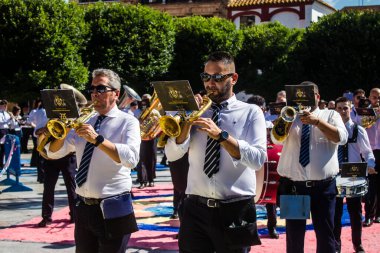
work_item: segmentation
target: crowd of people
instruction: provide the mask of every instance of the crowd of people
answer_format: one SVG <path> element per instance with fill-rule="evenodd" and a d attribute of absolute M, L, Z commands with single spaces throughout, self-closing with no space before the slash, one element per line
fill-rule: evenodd
<path fill-rule="evenodd" d="M 380 88 L 372 88 L 367 99 L 361 88 L 329 102 L 322 101 L 317 84 L 310 82 L 301 82 L 302 86 L 312 87 L 316 104 L 307 110 L 298 111 L 288 128 L 284 139 L 276 139 L 272 133 L 280 124 L 283 115 L 270 114 L 263 97 L 254 94 L 247 102 L 238 101 L 233 90 L 238 81 L 238 75 L 233 57 L 228 52 L 214 52 L 208 57 L 200 76 L 211 105 L 198 119 L 181 121 L 181 135 L 167 139 L 165 151 L 174 187 L 173 212 L 172 219 L 180 218 L 178 242 L 180 252 L 249 252 L 251 247 L 261 243 L 257 232 L 255 196 L 257 192 L 256 172 L 263 168 L 267 160 L 267 142 L 283 146 L 276 172 L 280 177 L 277 193 L 277 202 L 266 202 L 269 236 L 275 239 L 280 237 L 276 230 L 277 209 L 288 204 L 286 199 L 279 196 L 297 195 L 310 200 L 311 217 L 316 235 L 318 253 L 335 253 L 341 251 L 341 217 L 345 197 L 351 222 L 352 242 L 355 252 L 365 252 L 361 239 L 364 228 L 380 222 L 380 181 L 378 172 L 380 159 Z M 127 86 L 123 88 L 128 93 L 120 107 L 121 82 L 117 73 L 108 69 L 95 69 L 92 74 L 92 81 L 89 90 L 95 111 L 94 116 L 68 133 L 65 139 L 50 139 L 45 148 L 45 155 L 40 155 L 38 161 L 39 172 L 38 181 L 44 184 L 42 207 L 42 220 L 37 226 L 44 227 L 50 224 L 54 203 L 54 188 L 61 171 L 68 193 L 71 221 L 75 223 L 76 252 L 125 252 L 131 233 L 138 230 L 133 210 L 131 170 L 137 169 L 139 188 L 154 187 L 155 169 L 157 162 L 157 138 L 145 138 L 140 128 L 144 118 L 140 117 L 154 101 L 147 93 L 141 98 Z M 0 137 L 12 133 L 21 137 L 22 150 L 27 153 L 27 141 L 32 133 L 35 147 L 37 138 L 47 134 L 46 124 L 48 120 L 41 101 L 32 112 L 15 105 L 9 113 L 6 100 L 0 100 Z M 363 163 L 367 164 L 368 177 L 363 179 L 368 185 L 368 193 L 351 196 L 339 191 L 341 177 L 339 168 L 345 163 Z M 290 253 L 304 252 L 306 218 L 286 218 L 286 251 Z M 286 91 L 279 91 L 275 103 L 287 103 Z M 374 116 L 365 115 L 359 108 L 373 109 Z M 199 106 L 206 97 L 196 94 L 195 99 Z M 362 223 L 362 200 L 365 204 L 364 220 Z"/>

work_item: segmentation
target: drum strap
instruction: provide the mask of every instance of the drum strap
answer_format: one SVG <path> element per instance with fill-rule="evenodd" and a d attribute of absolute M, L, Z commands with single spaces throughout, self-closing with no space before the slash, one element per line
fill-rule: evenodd
<path fill-rule="evenodd" d="M 358 126 L 355 122 L 354 125 L 353 133 L 352 137 L 348 139 L 347 143 L 345 145 L 341 145 L 341 147 L 339 147 L 338 151 L 338 157 L 343 160 L 338 162 L 348 162 L 348 144 L 351 143 L 355 143 L 357 142 L 358 130 Z M 342 153 L 343 154 L 339 154 L 341 151 Z"/>
<path fill-rule="evenodd" d="M 354 125 L 353 134 L 351 138 L 348 138 L 348 143 L 355 143 L 357 142 L 358 130 L 358 126 L 355 122 Z"/>

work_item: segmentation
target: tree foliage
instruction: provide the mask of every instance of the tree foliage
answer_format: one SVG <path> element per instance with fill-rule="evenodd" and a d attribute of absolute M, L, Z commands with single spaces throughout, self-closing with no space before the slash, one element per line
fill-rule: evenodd
<path fill-rule="evenodd" d="M 242 40 L 242 35 L 235 27 L 233 23 L 227 20 L 219 18 L 207 18 L 196 16 L 177 19 L 176 20 L 175 56 L 171 65 L 168 79 L 182 79 L 189 80 L 194 91 L 198 91 L 204 88 L 200 80 L 199 74 L 203 71 L 204 62 L 209 54 L 214 51 L 226 50 L 235 56 L 241 48 Z"/>
<path fill-rule="evenodd" d="M 290 29 L 277 22 L 247 27 L 242 30 L 244 37 L 243 45 L 236 60 L 238 64 L 237 70 L 239 74 L 239 87 L 245 90 L 249 93 L 259 94 L 270 100 L 274 98 L 277 91 L 284 89 L 284 85 L 292 81 L 292 76 L 287 73 L 286 68 L 288 57 L 302 38 L 302 30 L 298 29 Z"/>
<path fill-rule="evenodd" d="M 0 83 L 3 97 L 10 97 L 15 101 L 37 97 L 40 89 L 57 87 L 62 81 L 80 88 L 87 82 L 88 75 L 87 68 L 83 65 L 79 51 L 84 45 L 87 32 L 82 10 L 71 4 L 67 4 L 62 0 L 1 0 L 0 5 Z"/>
<path fill-rule="evenodd" d="M 90 6 L 86 11 L 85 20 L 90 26 L 90 37 L 86 52 L 86 58 L 91 69 L 102 67 L 112 69 L 118 73 L 123 80 L 129 83 L 141 93 L 146 92 L 150 81 L 155 80 L 165 73 L 166 73 L 173 57 L 174 37 L 174 27 L 172 18 L 168 15 L 140 5 L 131 5 L 98 3 Z"/>
<path fill-rule="evenodd" d="M 305 33 L 304 39 L 295 52 L 289 66 L 293 67 L 293 73 L 298 74 L 298 79 L 309 80 L 316 82 L 319 85 L 322 96 L 326 99 L 332 99 L 342 95 L 345 90 L 353 90 L 357 88 L 362 88 L 368 91 L 376 85 L 379 86 L 380 76 L 380 12 L 362 12 L 352 11 L 350 12 L 338 12 L 334 14 L 326 16 L 310 26 Z"/>

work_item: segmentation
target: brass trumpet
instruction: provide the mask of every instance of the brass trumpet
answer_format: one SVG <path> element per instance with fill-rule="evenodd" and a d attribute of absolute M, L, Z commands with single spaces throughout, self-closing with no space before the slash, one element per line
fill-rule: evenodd
<path fill-rule="evenodd" d="M 292 124 L 296 118 L 297 112 L 295 108 L 290 106 L 284 106 L 281 111 L 279 118 L 275 120 L 274 125 L 274 126 L 271 131 L 271 136 L 276 140 L 280 142 L 284 142 L 287 137 L 289 133 L 290 128 Z"/>
<path fill-rule="evenodd" d="M 198 111 L 194 111 L 188 116 L 184 115 L 185 112 L 181 112 L 175 116 L 167 115 L 161 117 L 159 121 L 160 127 L 163 131 L 158 142 L 158 147 L 164 147 L 168 138 L 173 136 L 174 138 L 179 136 L 181 132 L 181 124 L 185 121 L 190 123 L 196 120 L 205 112 L 211 107 L 212 101 L 207 95 L 204 94 L 202 102 Z"/>
<path fill-rule="evenodd" d="M 375 109 L 375 115 L 376 116 L 362 116 L 361 121 L 361 126 L 365 128 L 370 128 L 374 125 L 375 125 L 378 119 L 380 119 L 380 115 L 378 112 L 377 114 Z M 373 108 L 376 109 L 378 108 Z"/>
<path fill-rule="evenodd" d="M 78 118 L 74 120 L 65 118 L 61 119 L 51 119 L 47 122 L 46 126 L 47 132 L 39 136 L 37 150 L 40 154 L 44 158 L 48 159 L 45 149 L 46 144 L 53 139 L 58 139 L 60 140 L 66 138 L 68 129 L 74 129 L 78 128 L 96 114 L 96 112 L 94 109 L 94 104 L 90 105 L 92 106 L 81 108 Z M 87 103 L 86 99 L 78 90 L 71 86 L 66 84 L 61 84 L 61 89 L 69 89 L 73 90 L 76 100 L 79 105 L 83 105 Z"/>

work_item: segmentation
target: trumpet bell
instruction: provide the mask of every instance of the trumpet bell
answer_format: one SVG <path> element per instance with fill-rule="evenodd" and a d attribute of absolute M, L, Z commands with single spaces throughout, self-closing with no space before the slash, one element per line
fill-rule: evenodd
<path fill-rule="evenodd" d="M 171 137 L 177 137 L 180 135 L 181 131 L 180 123 L 181 119 L 180 116 L 176 115 L 178 116 L 165 115 L 165 116 L 160 117 L 159 122 L 160 127 L 163 132 L 167 135 Z"/>
<path fill-rule="evenodd" d="M 65 138 L 67 134 L 66 126 L 65 123 L 58 120 L 53 119 L 48 121 L 46 126 L 51 135 L 56 139 L 58 139 L 60 140 Z"/>
<path fill-rule="evenodd" d="M 289 106 L 284 106 L 286 107 L 283 107 L 280 113 L 280 117 L 286 122 L 293 122 L 295 120 L 297 113 L 297 112 L 293 107 Z"/>

